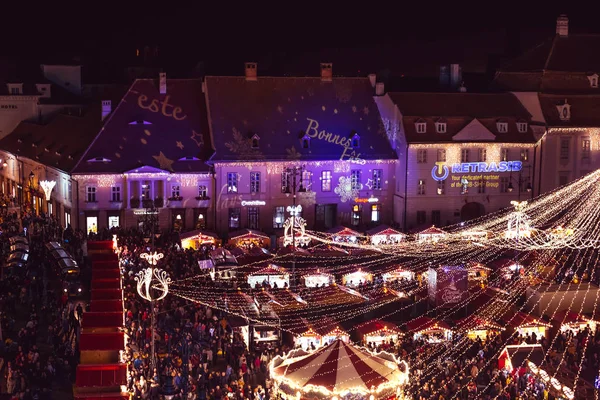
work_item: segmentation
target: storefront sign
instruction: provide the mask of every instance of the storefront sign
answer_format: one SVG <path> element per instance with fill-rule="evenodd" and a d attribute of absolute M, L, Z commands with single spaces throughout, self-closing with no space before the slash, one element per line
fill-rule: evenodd
<path fill-rule="evenodd" d="M 156 210 L 154 211 L 142 209 L 138 209 L 133 211 L 134 215 L 150 215 L 154 214 L 154 215 L 158 214 L 158 211 Z"/>
<path fill-rule="evenodd" d="M 262 206 L 266 205 L 266 202 L 261 200 L 253 200 L 249 201 L 241 201 L 241 205 L 244 206 Z"/>
<path fill-rule="evenodd" d="M 443 162 L 436 162 L 431 173 L 433 179 L 437 181 L 442 181 L 448 178 L 449 174 L 464 173 L 482 173 L 517 172 L 522 170 L 522 161 L 502 161 L 497 163 L 493 162 L 488 163 L 486 162 L 460 163 L 452 164 L 450 168 Z"/>
<path fill-rule="evenodd" d="M 356 198 L 354 199 L 355 203 L 375 203 L 379 202 L 379 199 L 377 198 L 372 197 L 370 198 Z"/>

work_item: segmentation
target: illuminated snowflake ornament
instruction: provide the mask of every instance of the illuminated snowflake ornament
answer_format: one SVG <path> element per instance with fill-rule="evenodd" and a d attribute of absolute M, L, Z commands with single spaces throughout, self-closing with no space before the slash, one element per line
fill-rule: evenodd
<path fill-rule="evenodd" d="M 359 196 L 359 192 L 362 188 L 362 184 L 358 184 L 357 188 L 353 188 L 351 178 L 343 176 L 339 178 L 338 186 L 334 190 L 335 193 L 340 196 L 341 201 L 344 203 L 355 198 Z"/>

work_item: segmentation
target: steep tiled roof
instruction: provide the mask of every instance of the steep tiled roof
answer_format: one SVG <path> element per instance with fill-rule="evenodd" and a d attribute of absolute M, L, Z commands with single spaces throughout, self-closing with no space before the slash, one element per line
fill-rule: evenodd
<path fill-rule="evenodd" d="M 160 95 L 157 80 L 146 79 L 135 81 L 111 115 L 75 169 L 74 173 L 111 172 L 120 173 L 146 166 L 158 168 L 172 172 L 200 172 L 208 170 L 205 161 L 212 152 L 208 132 L 208 121 L 201 80 L 192 79 L 186 80 L 167 79 L 167 94 Z M 111 162 L 89 162 L 96 159 L 107 159 Z"/>
<path fill-rule="evenodd" d="M 213 161 L 261 160 L 323 160 L 340 159 L 345 150 L 341 142 L 348 143 L 355 132 L 360 136 L 360 148 L 355 151 L 363 159 L 392 159 L 397 158 L 390 145 L 373 95 L 374 91 L 367 78 L 333 78 L 333 82 L 322 82 L 320 78 L 284 78 L 258 77 L 257 81 L 246 81 L 244 77 L 206 77 L 206 87 L 212 126 L 212 133 L 216 151 Z M 303 148 L 302 138 L 307 133 L 314 137 L 317 125 L 320 133 L 310 140 L 309 148 Z M 252 135 L 260 137 L 258 148 L 252 148 Z"/>
<path fill-rule="evenodd" d="M 563 95 L 539 94 L 541 107 L 548 125 L 553 126 L 578 127 L 600 127 L 600 95 Z M 556 106 L 564 104 L 565 100 L 571 105 L 570 110 L 571 118 L 567 121 L 562 121 L 559 116 L 559 112 Z"/>
<path fill-rule="evenodd" d="M 497 142 L 535 142 L 534 138 L 529 127 L 526 133 L 519 132 L 517 128 L 517 121 L 530 122 L 531 116 L 514 95 L 507 93 L 496 94 L 456 93 L 389 93 L 390 97 L 403 116 L 403 123 L 404 131 L 408 141 L 413 143 L 430 142 L 452 142 L 455 135 L 468 125 L 474 123 L 479 123 L 494 135 Z M 497 121 L 508 122 L 508 132 L 497 132 Z M 446 122 L 446 133 L 438 133 L 435 126 L 435 122 Z M 424 122 L 426 126 L 426 133 L 420 133 L 416 131 L 416 122 Z"/>
<path fill-rule="evenodd" d="M 47 125 L 40 125 L 28 122 L 21 122 L 12 133 L 0 140 L 0 148 L 17 155 L 31 159 L 67 172 L 71 171 L 102 125 L 100 111 L 100 104 L 91 107 L 80 116 L 76 116 L 64 114 L 58 114 Z"/>

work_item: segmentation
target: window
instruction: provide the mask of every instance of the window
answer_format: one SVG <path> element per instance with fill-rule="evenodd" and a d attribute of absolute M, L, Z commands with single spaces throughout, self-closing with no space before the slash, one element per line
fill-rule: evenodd
<path fill-rule="evenodd" d="M 250 175 L 250 192 L 253 193 L 260 193 L 260 172 L 251 172 Z"/>
<path fill-rule="evenodd" d="M 305 135 L 302 139 L 302 148 L 307 149 L 311 148 L 310 147 L 310 137 L 307 135 Z"/>
<path fill-rule="evenodd" d="M 446 150 L 444 149 L 438 149 L 437 152 L 437 161 L 440 162 L 446 162 Z"/>
<path fill-rule="evenodd" d="M 230 229 L 239 229 L 240 227 L 240 221 L 241 209 L 239 208 L 229 208 L 229 223 L 228 225 Z"/>
<path fill-rule="evenodd" d="M 172 185 L 171 186 L 171 199 L 179 199 L 180 197 L 180 185 L 178 184 L 174 184 Z"/>
<path fill-rule="evenodd" d="M 561 139 L 560 146 L 560 160 L 561 164 L 565 164 L 567 163 L 569 159 L 570 145 L 570 138 L 566 137 L 562 137 Z"/>
<path fill-rule="evenodd" d="M 283 206 L 278 206 L 274 208 L 273 221 L 273 228 L 277 229 L 278 228 L 283 228 L 283 226 L 285 219 L 285 207 Z"/>
<path fill-rule="evenodd" d="M 570 109 L 571 105 L 565 100 L 565 103 L 561 105 L 557 105 L 557 110 L 561 121 L 569 121 L 570 119 Z"/>
<path fill-rule="evenodd" d="M 227 173 L 227 192 L 230 193 L 237 193 L 238 191 L 238 174 L 235 172 L 231 172 Z"/>
<path fill-rule="evenodd" d="M 354 226 L 359 226 L 361 223 L 362 205 L 355 204 L 352 208 L 351 224 Z"/>
<path fill-rule="evenodd" d="M 591 74 L 593 75 L 588 75 L 587 77 L 589 81 L 591 89 L 592 88 L 598 88 L 598 75 L 596 74 Z"/>
<path fill-rule="evenodd" d="M 507 133 L 508 131 L 508 123 L 506 122 L 497 122 L 497 131 L 500 133 Z"/>
<path fill-rule="evenodd" d="M 465 163 L 469 162 L 469 149 L 461 149 L 461 163 Z"/>
<path fill-rule="evenodd" d="M 114 202 L 121 202 L 121 187 L 119 186 L 112 186 L 111 189 L 111 201 Z"/>
<path fill-rule="evenodd" d="M 381 213 L 380 205 L 376 204 L 372 204 L 371 207 L 371 222 L 379 222 L 380 220 L 380 211 Z"/>
<path fill-rule="evenodd" d="M 438 133 L 446 133 L 447 126 L 446 122 L 436 122 L 435 124 L 437 134 Z"/>
<path fill-rule="evenodd" d="M 283 171 L 281 175 L 282 193 L 290 193 L 290 175 L 287 171 Z"/>
<path fill-rule="evenodd" d="M 416 132 L 419 133 L 426 133 L 426 123 L 424 122 L 418 122 L 416 123 L 415 124 Z"/>
<path fill-rule="evenodd" d="M 259 148 L 259 143 L 260 137 L 257 135 L 253 135 L 251 139 L 251 144 L 253 149 L 255 149 Z"/>
<path fill-rule="evenodd" d="M 87 186 L 86 191 L 86 202 L 92 203 L 97 202 L 96 193 L 97 190 L 95 186 Z"/>
<path fill-rule="evenodd" d="M 501 177 L 500 180 L 500 192 L 503 193 L 508 193 L 509 181 L 509 177 Z"/>
<path fill-rule="evenodd" d="M 198 197 L 204 198 L 208 198 L 207 191 L 207 186 L 203 185 L 199 185 L 198 188 Z"/>
<path fill-rule="evenodd" d="M 321 172 L 321 189 L 323 192 L 327 192 L 331 191 L 331 187 L 332 173 L 330 170 L 325 170 Z"/>
<path fill-rule="evenodd" d="M 373 170 L 372 171 L 372 190 L 382 190 L 382 182 L 383 170 L 381 169 L 375 169 Z"/>
<path fill-rule="evenodd" d="M 587 163 L 591 162 L 590 161 L 591 147 L 591 143 L 590 139 L 586 137 L 582 139 L 582 151 L 581 156 L 582 162 Z"/>
<path fill-rule="evenodd" d="M 361 170 L 351 170 L 351 189 L 354 190 L 359 190 L 362 188 L 361 181 Z"/>
<path fill-rule="evenodd" d="M 303 170 L 302 172 L 301 185 L 304 190 L 309 191 L 312 185 L 312 172 Z"/>
<path fill-rule="evenodd" d="M 151 186 L 149 181 L 144 181 L 142 185 L 141 186 L 141 194 L 142 200 L 145 200 L 150 199 L 150 190 Z"/>
<path fill-rule="evenodd" d="M 438 195 L 442 195 L 445 194 L 445 180 L 440 180 L 442 181 L 437 181 L 437 193 Z"/>
<path fill-rule="evenodd" d="M 559 172 L 559 186 L 563 186 L 569 183 L 570 179 L 570 173 L 567 171 L 561 171 L 563 172 Z"/>
<path fill-rule="evenodd" d="M 501 161 L 508 161 L 509 153 L 509 149 L 505 148 L 504 148 L 502 149 L 501 150 Z"/>
<path fill-rule="evenodd" d="M 72 184 L 71 180 L 68 180 L 67 183 L 67 189 L 68 201 L 72 203 L 73 200 L 72 195 Z M 14 197 L 14 194 L 13 195 Z"/>
<path fill-rule="evenodd" d="M 109 216 L 108 219 L 108 228 L 118 228 L 119 226 L 119 216 Z"/>
<path fill-rule="evenodd" d="M 422 225 L 426 223 L 426 211 L 417 211 L 417 223 L 418 225 Z"/>
<path fill-rule="evenodd" d="M 431 218 L 432 224 L 436 226 L 440 226 L 441 224 L 441 211 L 439 210 L 432 210 L 431 214 Z"/>
<path fill-rule="evenodd" d="M 69 226 L 71 222 L 71 215 L 70 210 L 65 210 L 64 217 L 65 215 L 65 226 Z"/>
<path fill-rule="evenodd" d="M 248 207 L 247 209 L 248 223 L 248 228 L 251 229 L 259 229 L 259 208 L 257 207 Z"/>
<path fill-rule="evenodd" d="M 526 133 L 528 128 L 528 124 L 525 122 L 517 122 L 517 126 L 518 132 L 522 133 Z"/>
<path fill-rule="evenodd" d="M 419 149 L 417 152 L 417 163 L 423 164 L 421 163 L 427 163 L 427 150 L 425 149 Z"/>
<path fill-rule="evenodd" d="M 360 137 L 358 134 L 354 134 L 352 138 L 351 143 L 352 148 L 359 148 L 360 146 Z"/>
<path fill-rule="evenodd" d="M 476 183 L 479 195 L 480 194 L 486 193 L 486 182 L 482 179 L 477 182 Z"/>
<path fill-rule="evenodd" d="M 487 160 L 487 150 L 484 148 L 480 148 L 478 151 L 479 158 L 479 162 L 486 162 Z"/>
<path fill-rule="evenodd" d="M 418 187 L 417 194 L 420 195 L 425 195 L 425 180 L 423 179 L 419 179 L 418 182 Z"/>

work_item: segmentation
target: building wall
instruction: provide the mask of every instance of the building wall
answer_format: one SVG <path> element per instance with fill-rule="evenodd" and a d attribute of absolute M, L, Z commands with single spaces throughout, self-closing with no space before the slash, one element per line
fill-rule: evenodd
<path fill-rule="evenodd" d="M 468 203 L 476 203 L 486 214 L 509 206 L 512 200 L 526 200 L 532 197 L 533 192 L 527 192 L 527 183 L 531 182 L 532 189 L 534 185 L 533 178 L 534 171 L 533 164 L 534 144 L 513 145 L 494 143 L 457 143 L 455 144 L 429 144 L 425 145 L 413 144 L 409 145 L 407 169 L 407 206 L 406 211 L 407 227 L 409 231 L 433 225 L 443 226 L 460 222 L 462 209 Z M 503 148 L 508 150 L 507 161 L 522 161 L 523 169 L 519 172 L 482 172 L 452 173 L 452 164 L 461 162 L 461 153 L 464 148 L 469 150 L 469 162 L 479 162 L 479 149 L 486 149 L 486 163 L 500 163 Z M 441 188 L 431 174 L 437 168 L 438 150 L 445 150 L 446 160 L 443 165 L 447 167 L 449 173 Z M 512 182 L 514 188 L 512 192 L 505 191 L 502 187 L 503 180 L 506 184 Z M 462 177 L 467 179 L 467 192 L 463 193 Z M 424 212 L 424 219 L 418 220 L 418 212 Z M 528 150 L 527 157 L 521 155 L 521 150 Z M 433 216 L 434 211 L 439 213 L 439 218 Z M 424 184 L 421 190 L 419 183 L 422 180 Z M 438 194 L 438 187 L 442 192 Z"/>
<path fill-rule="evenodd" d="M 315 161 L 301 164 L 312 174 L 307 193 L 297 193 L 296 203 L 302 205 L 302 216 L 307 222 L 307 228 L 324 230 L 340 224 L 352 226 L 353 207 L 357 205 L 361 208 L 359 212 L 360 219 L 353 219 L 358 223 L 357 230 L 384 223 L 390 225 L 393 221 L 393 193 L 396 161 L 367 161 L 364 165 L 343 161 Z M 293 195 L 286 195 L 282 189 L 282 172 L 287 166 L 302 165 L 298 163 L 270 162 L 220 163 L 215 164 L 216 194 L 216 229 L 221 234 L 238 229 L 249 228 L 257 229 L 266 233 L 281 233 L 281 229 L 276 224 L 276 207 L 282 207 L 285 211 L 293 202 Z M 340 180 L 350 179 L 353 170 L 360 170 L 362 190 L 344 199 L 336 190 L 340 185 Z M 239 209 L 240 215 L 239 226 L 229 226 L 229 214 L 231 209 Z M 260 187 L 258 193 L 251 193 L 251 173 L 259 173 Z M 375 190 L 373 186 L 373 170 L 382 170 L 381 190 Z M 228 177 L 229 173 L 237 175 L 238 183 L 237 191 L 228 192 Z M 331 186 L 329 191 L 321 184 L 324 171 L 331 171 Z M 252 206 L 258 208 L 258 225 L 253 225 L 250 220 L 249 210 Z M 380 206 L 379 222 L 371 222 L 371 205 Z M 366 202 L 371 196 L 379 200 L 376 202 Z M 290 214 L 286 210 L 281 224 Z M 335 218 L 324 217 L 333 212 Z M 262 203 L 252 203 L 248 206 L 249 201 L 259 201 Z M 317 221 L 317 212 L 320 217 Z"/>
<path fill-rule="evenodd" d="M 37 121 L 40 116 L 40 111 L 37 104 L 38 102 L 38 96 L 22 96 L 17 95 L 13 96 L 0 96 L 0 138 L 4 137 L 11 133 L 17 126 L 20 122 L 28 120 L 33 120 Z"/>

